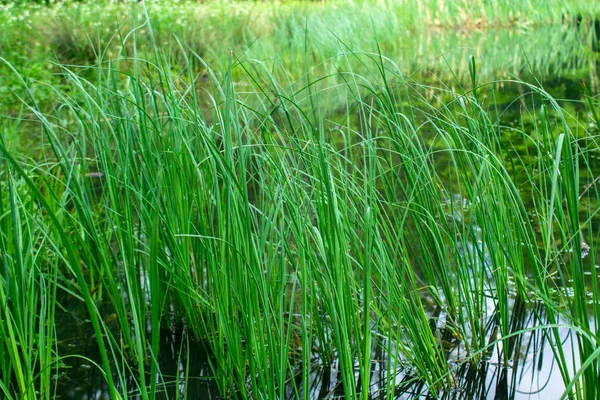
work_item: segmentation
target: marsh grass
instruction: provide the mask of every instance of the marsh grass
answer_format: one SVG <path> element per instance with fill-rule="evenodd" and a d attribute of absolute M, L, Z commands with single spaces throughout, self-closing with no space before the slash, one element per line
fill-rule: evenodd
<path fill-rule="evenodd" d="M 598 398 L 597 305 L 594 235 L 597 217 L 597 168 L 590 157 L 597 151 L 596 136 L 539 85 L 513 80 L 528 93 L 520 127 L 506 127 L 497 110 L 495 84 L 482 84 L 476 59 L 469 59 L 469 83 L 434 89 L 434 99 L 426 97 L 429 88 L 409 80 L 375 43 L 374 52 L 356 52 L 339 40 L 335 72 L 322 75 L 310 69 L 311 55 L 305 31 L 303 84 L 279 79 L 267 62 L 230 55 L 221 68 L 213 70 L 198 53 L 178 42 L 182 74 L 174 74 L 170 51 L 161 51 L 146 15 L 145 32 L 131 31 L 115 59 L 99 59 L 92 81 L 65 64 L 60 66 L 67 89 L 53 91 L 58 106 L 52 112 L 41 110 L 23 75 L 8 65 L 24 88 L 23 107 L 38 120 L 48 152 L 42 161 L 34 161 L 0 143 L 0 234 L 2 318 L 0 352 L 3 395 L 12 398 L 53 398 L 53 375 L 62 364 L 54 322 L 58 292 L 84 304 L 101 356 L 96 366 L 105 375 L 111 398 L 155 398 L 168 382 L 158 362 L 163 331 L 181 326 L 206 348 L 222 396 L 246 398 L 307 397 L 312 370 L 336 364 L 345 398 L 369 398 L 376 353 L 387 359 L 381 396 L 392 398 L 406 386 L 416 385 L 422 393 L 440 396 L 457 386 L 456 372 L 464 365 L 486 365 L 494 346 L 514 347 L 514 337 L 537 329 L 551 345 L 569 398 Z M 533 329 L 515 324 L 514 299 L 532 308 L 548 322 Z M 505 134 L 531 141 L 532 159 L 513 152 L 509 164 Z M 329 115 L 325 104 L 333 90 L 344 116 Z M 590 247 L 590 266 L 582 253 L 582 234 Z M 561 328 L 571 329 L 573 342 L 562 341 Z M 199 86 L 198 66 L 203 66 L 208 81 Z M 571 364 L 565 353 L 571 344 L 578 350 Z M 587 95 L 589 111 L 595 116 L 596 98 Z M 541 124 L 524 127 L 530 112 Z M 462 360 L 451 358 L 458 346 L 465 351 Z M 511 352 L 504 352 L 499 361 L 508 367 Z M 136 44 L 142 41 L 153 44 L 143 52 Z M 584 190 L 589 206 L 580 207 Z M 515 181 L 515 169 L 527 179 Z M 591 267 L 591 284 L 585 280 Z"/>

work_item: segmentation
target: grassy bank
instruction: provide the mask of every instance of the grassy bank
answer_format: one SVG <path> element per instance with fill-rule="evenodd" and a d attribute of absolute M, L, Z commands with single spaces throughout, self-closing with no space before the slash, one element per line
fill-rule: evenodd
<path fill-rule="evenodd" d="M 150 55 L 155 45 L 169 57 L 173 73 L 181 75 L 186 53 L 190 49 L 218 70 L 224 67 L 230 51 L 238 58 L 263 60 L 281 81 L 299 79 L 304 72 L 307 61 L 322 74 L 334 72 L 341 64 L 330 60 L 345 48 L 376 53 L 375 38 L 384 54 L 393 59 L 405 73 L 414 72 L 434 61 L 434 69 L 444 73 L 444 82 L 453 79 L 442 57 L 463 48 L 481 49 L 481 57 L 500 61 L 491 65 L 503 74 L 526 70 L 530 64 L 567 67 L 564 58 L 570 57 L 574 63 L 585 63 L 593 46 L 597 46 L 594 24 L 600 8 L 592 2 L 575 0 L 566 2 L 524 1 L 483 1 L 473 5 L 469 2 L 429 0 L 425 1 L 387 2 L 267 3 L 237 2 L 145 2 L 148 17 L 153 29 L 153 36 L 138 34 L 135 46 L 139 54 Z M 8 3 L 0 6 L 0 25 L 4 29 L 0 39 L 0 55 L 17 68 L 28 82 L 42 106 L 51 105 L 54 98 L 53 88 L 67 89 L 59 63 L 75 66 L 72 70 L 89 80 L 95 79 L 88 66 L 102 64 L 119 57 L 133 57 L 133 40 L 126 40 L 132 31 L 143 32 L 146 15 L 138 5 L 129 3 L 59 2 L 50 6 Z M 15 113 L 19 103 L 12 94 L 22 95 L 21 85 L 2 63 L 0 69 L 0 109 L 6 109 L 2 114 Z M 549 25 L 553 27 L 532 38 L 509 37 L 509 31 L 515 33 Z M 506 47 L 516 50 L 511 57 L 488 55 Z M 573 46 L 564 46 L 561 52 L 554 51 L 556 42 L 563 42 L 565 34 Z M 486 38 L 479 39 L 481 30 L 487 31 L 508 28 Z M 199 74 L 205 73 L 203 66 L 192 59 L 192 68 Z M 581 36 L 588 35 L 589 49 L 581 49 Z M 482 74 L 490 80 L 498 78 L 486 72 L 487 64 L 482 65 Z M 579 24 L 581 29 L 569 29 Z M 352 69 L 360 70 L 358 63 Z"/>

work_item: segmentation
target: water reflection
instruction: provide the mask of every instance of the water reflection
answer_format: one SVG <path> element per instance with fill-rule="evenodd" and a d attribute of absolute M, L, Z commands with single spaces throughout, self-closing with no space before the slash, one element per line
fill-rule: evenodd
<path fill-rule="evenodd" d="M 498 342 L 490 346 L 485 361 L 475 365 L 464 360 L 468 357 L 458 345 L 449 350 L 449 360 L 455 365 L 453 369 L 455 388 L 441 393 L 436 396 L 428 392 L 427 387 L 407 371 L 400 368 L 389 368 L 386 361 L 387 357 L 383 350 L 384 346 L 378 346 L 374 352 L 370 386 L 372 399 L 387 399 L 391 398 L 409 400 L 438 398 L 448 400 L 473 399 L 543 399 L 554 398 L 563 392 L 565 388 L 556 364 L 547 331 L 542 328 L 548 325 L 542 306 L 531 309 L 522 301 L 514 301 L 512 307 L 510 326 L 512 336 L 500 341 L 494 323 L 489 323 L 487 340 L 491 343 Z M 329 368 L 315 368 L 310 376 L 309 395 L 300 398 L 317 399 L 340 399 L 344 398 L 337 362 L 334 362 Z M 573 339 L 569 330 L 562 327 L 559 331 L 560 340 L 564 343 Z M 390 389 L 386 373 L 390 370 L 394 371 L 396 383 Z M 442 336 L 448 339 L 452 336 L 447 332 L 441 332 Z M 571 363 L 574 353 L 567 355 L 567 361 Z M 294 399 L 293 392 L 290 387 L 288 394 Z M 360 380 L 358 371 L 355 376 L 358 384 Z"/>
<path fill-rule="evenodd" d="M 164 330 L 161 338 L 159 360 L 161 371 L 160 375 L 152 378 L 147 374 L 146 381 L 156 380 L 158 391 L 156 399 L 194 398 L 201 399 L 219 399 L 218 390 L 206 351 L 201 343 L 190 341 L 182 329 Z M 84 308 L 61 315 L 56 325 L 63 328 L 58 336 L 66 339 L 59 344 L 61 354 L 65 355 L 63 368 L 57 379 L 57 392 L 60 398 L 78 400 L 91 400 L 110 399 L 110 392 L 104 377 L 93 364 L 100 362 L 100 355 L 97 350 L 97 344 L 90 326 L 76 316 L 80 313 L 85 313 Z M 128 393 L 128 398 L 137 400 L 142 398 L 136 385 L 135 372 L 126 380 L 128 387 L 121 387 L 117 379 L 119 393 Z M 88 359 L 77 356 L 69 356 L 68 354 L 85 354 Z"/>
<path fill-rule="evenodd" d="M 503 340 L 499 337 L 492 314 L 487 325 L 487 341 L 491 344 L 485 356 L 485 361 L 475 364 L 465 361 L 470 357 L 449 332 L 441 328 L 439 334 L 447 349 L 447 356 L 453 366 L 455 388 L 440 393 L 436 396 L 428 392 L 426 386 L 400 365 L 392 362 L 384 349 L 389 348 L 384 342 L 375 347 L 372 358 L 370 389 L 372 399 L 386 399 L 391 398 L 409 400 L 438 398 L 447 400 L 474 399 L 541 399 L 554 398 L 564 390 L 547 331 L 543 329 L 548 323 L 542 306 L 531 308 L 522 301 L 517 300 L 512 302 L 510 326 L 511 336 Z M 207 356 L 200 344 L 189 341 L 184 337 L 166 331 L 162 338 L 160 360 L 163 375 L 159 382 L 160 391 L 157 398 L 162 399 L 184 397 L 202 399 L 219 399 L 218 391 L 211 372 Z M 65 364 L 69 366 L 58 379 L 57 391 L 63 399 L 110 399 L 109 392 L 103 377 L 89 361 L 79 358 L 65 358 Z M 330 366 L 316 366 L 311 372 L 308 387 L 310 392 L 305 397 L 300 389 L 299 397 L 305 399 L 344 399 L 338 361 L 334 360 Z M 90 359 L 99 359 L 93 339 L 85 329 L 85 324 L 72 325 L 78 333 L 72 337 L 70 345 L 76 352 L 87 354 Z M 564 345 L 574 339 L 569 329 L 559 328 L 559 336 Z M 133 379 L 129 379 L 130 387 L 118 389 L 128 392 L 133 399 L 138 399 Z M 285 391 L 289 399 L 296 398 L 294 388 L 290 384 Z M 391 370 L 394 377 L 392 386 L 388 381 L 388 374 Z M 566 360 L 571 363 L 576 354 L 569 353 Z M 360 376 L 357 369 L 355 376 L 356 382 L 360 385 Z M 301 388 L 301 382 L 297 380 L 296 385 Z"/>

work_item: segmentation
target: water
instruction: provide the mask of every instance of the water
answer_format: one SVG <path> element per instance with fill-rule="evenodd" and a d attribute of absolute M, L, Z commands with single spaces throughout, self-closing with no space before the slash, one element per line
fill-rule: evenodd
<path fill-rule="evenodd" d="M 555 362 L 552 347 L 545 333 L 539 328 L 548 324 L 542 307 L 532 310 L 521 302 L 513 302 L 510 325 L 512 332 L 522 332 L 491 347 L 484 361 L 475 366 L 465 361 L 467 353 L 461 344 L 453 340 L 440 323 L 438 333 L 445 346 L 448 358 L 454 366 L 456 388 L 440 393 L 438 399 L 549 399 L 564 391 L 564 385 Z M 104 378 L 92 364 L 90 360 L 99 361 L 95 340 L 88 324 L 83 319 L 86 310 L 81 309 L 63 314 L 57 325 L 62 328 L 58 335 L 64 339 L 59 346 L 65 362 L 57 381 L 57 391 L 63 399 L 99 400 L 111 398 Z M 208 356 L 201 343 L 190 341 L 177 329 L 164 331 L 159 358 L 163 376 L 163 391 L 156 398 L 174 398 L 187 393 L 188 398 L 201 399 L 219 399 L 217 387 L 213 379 Z M 310 378 L 308 399 L 344 398 L 336 359 L 330 366 L 315 366 Z M 400 366 L 394 366 L 396 371 L 394 392 L 397 399 L 425 399 L 432 398 L 426 387 Z M 386 398 L 390 390 L 380 382 L 386 382 L 388 368 L 385 350 L 379 346 L 374 349 L 370 383 L 372 398 Z M 570 330 L 560 329 L 560 337 L 563 343 L 574 339 Z M 486 339 L 490 343 L 498 337 L 491 320 Z M 138 399 L 134 385 L 132 379 L 127 390 L 134 399 Z M 69 358 L 70 351 L 74 354 L 86 354 L 90 361 L 79 357 Z M 290 399 L 295 397 L 291 385 L 287 391 Z M 576 354 L 567 352 L 567 360 L 571 361 Z M 432 322 L 437 319 L 431 312 Z M 356 380 L 360 379 L 357 367 Z M 488 307 L 493 308 L 493 303 L 489 302 Z"/>
<path fill-rule="evenodd" d="M 524 87 L 505 81 L 514 78 L 534 82 L 535 79 L 567 109 L 587 124 L 589 118 L 582 103 L 584 92 L 580 79 L 596 94 L 600 88 L 598 74 L 600 58 L 597 52 L 598 32 L 594 26 L 567 27 L 559 26 L 526 31 L 494 30 L 482 32 L 443 32 L 421 36 L 407 35 L 394 59 L 410 80 L 422 85 L 423 94 L 426 99 L 434 99 L 435 91 L 427 87 L 443 85 L 454 93 L 469 85 L 468 55 L 474 55 L 478 61 L 480 82 L 497 81 L 493 84 L 501 120 L 508 126 L 519 121 L 519 112 L 531 105 L 528 92 Z M 565 389 L 555 362 L 550 339 L 539 327 L 547 324 L 543 309 L 530 309 L 518 301 L 511 301 L 511 331 L 518 334 L 494 344 L 498 334 L 492 317 L 486 323 L 486 342 L 491 344 L 481 363 L 474 365 L 464 362 L 467 355 L 463 344 L 457 341 L 444 328 L 443 313 L 433 307 L 429 310 L 430 322 L 454 367 L 455 388 L 441 393 L 439 397 L 445 399 L 537 399 L 555 398 Z M 104 379 L 93 364 L 100 361 L 92 331 L 81 302 L 60 303 L 66 308 L 57 312 L 59 354 L 65 355 L 57 377 L 57 394 L 64 399 L 109 399 L 109 394 Z M 164 382 L 159 385 L 164 391 L 158 398 L 174 398 L 185 395 L 192 399 L 218 399 L 218 393 L 208 355 L 202 343 L 191 341 L 184 326 L 175 325 L 164 330 L 159 357 Z M 432 394 L 400 364 L 389 368 L 384 343 L 374 349 L 371 385 L 372 398 L 385 398 L 393 390 L 395 398 L 404 399 L 432 398 Z M 337 360 L 326 366 L 315 360 L 308 393 L 300 396 L 312 399 L 343 398 Z M 507 153 L 525 155 L 528 145 L 519 138 L 507 137 Z M 394 388 L 381 385 L 390 369 L 396 372 Z M 569 329 L 560 328 L 560 341 L 573 340 Z M 129 387 L 120 389 L 138 398 L 131 378 Z M 487 315 L 494 316 L 493 301 L 489 300 Z M 594 172 L 600 172 L 600 153 L 593 167 Z M 113 315 L 107 312 L 104 321 L 110 326 Z M 441 155 L 436 161 L 442 170 L 445 160 Z M 594 219 L 592 227 L 595 232 L 600 226 L 600 222 Z M 571 351 L 566 359 L 577 358 L 576 351 Z M 533 118 L 524 122 L 532 126 L 538 122 Z M 466 242 L 463 251 L 476 244 Z M 287 391 L 290 398 L 295 396 L 290 386 Z M 87 358 L 69 355 L 85 354 Z M 590 181 L 594 176 L 583 176 Z M 585 241 L 596 240 L 586 236 Z"/>

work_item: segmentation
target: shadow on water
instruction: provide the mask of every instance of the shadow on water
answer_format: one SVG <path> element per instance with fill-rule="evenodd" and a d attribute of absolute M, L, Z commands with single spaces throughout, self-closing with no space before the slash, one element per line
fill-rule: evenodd
<path fill-rule="evenodd" d="M 431 325 L 453 367 L 455 389 L 441 393 L 435 398 L 450 399 L 509 399 L 554 398 L 565 389 L 563 381 L 559 378 L 550 340 L 544 330 L 536 328 L 547 324 L 542 308 L 529 308 L 522 301 L 512 300 L 510 316 L 510 332 L 514 335 L 501 341 L 494 320 L 493 302 L 488 303 L 490 317 L 486 325 L 488 349 L 483 361 L 476 365 L 465 361 L 468 356 L 464 348 L 445 328 L 439 310 L 430 309 Z M 93 363 L 100 360 L 92 330 L 85 316 L 83 305 L 78 300 L 62 302 L 63 308 L 57 317 L 58 350 L 64 357 L 56 382 L 56 392 L 62 399 L 109 399 L 109 392 L 105 380 Z M 191 399 L 219 399 L 208 355 L 202 344 L 189 340 L 183 328 L 173 329 L 164 331 L 158 357 L 162 375 L 159 398 L 174 398 L 186 396 Z M 577 103 L 568 103 L 571 99 L 579 102 L 583 97 L 583 90 L 579 80 L 592 78 L 592 83 L 597 86 L 598 56 L 585 53 L 585 57 L 572 53 L 552 66 L 544 64 L 544 55 L 527 60 L 532 73 L 544 75 L 542 85 L 553 95 L 571 105 L 574 113 L 582 113 L 583 107 Z M 434 398 L 423 384 L 401 365 L 388 366 L 387 344 L 380 343 L 375 347 L 371 369 L 371 398 L 425 399 Z M 310 377 L 309 394 L 299 393 L 303 399 L 344 398 L 337 360 L 330 365 L 324 366 L 316 362 Z M 499 105 L 508 124 L 517 119 L 527 96 L 515 86 L 505 85 L 498 90 Z M 561 35 L 572 43 L 578 37 L 585 38 L 588 51 L 597 52 L 600 35 L 600 20 L 587 23 L 587 30 L 592 36 L 583 34 L 585 20 Z M 477 33 L 476 43 L 501 58 L 506 50 L 488 45 L 507 32 Z M 412 77 L 417 83 L 421 79 L 431 79 L 442 65 L 427 68 Z M 527 73 L 522 65 L 495 77 L 511 75 L 521 78 Z M 573 340 L 567 328 L 559 330 L 560 339 L 566 341 Z M 394 371 L 393 387 L 381 385 L 389 380 L 388 371 Z M 136 398 L 136 387 L 118 388 L 131 394 L 130 398 Z M 454 65 L 459 76 L 468 72 L 467 66 Z M 422 54 L 418 47 L 424 45 L 417 43 L 406 47 L 413 46 L 414 54 Z M 457 60 L 466 60 L 462 50 L 453 56 Z M 290 399 L 295 396 L 291 386 L 287 392 Z M 110 326 L 111 316 L 109 312 L 104 321 Z M 518 144 L 513 144 L 515 153 L 519 153 Z M 574 350 L 567 358 L 578 357 Z M 87 359 L 69 354 L 85 354 Z M 453 64 L 450 58 L 441 62 Z M 494 72 L 489 70 L 489 76 L 493 78 Z M 600 172 L 600 164 L 593 166 Z M 575 349 L 575 345 L 563 348 Z M 357 368 L 356 379 L 360 379 Z"/>

